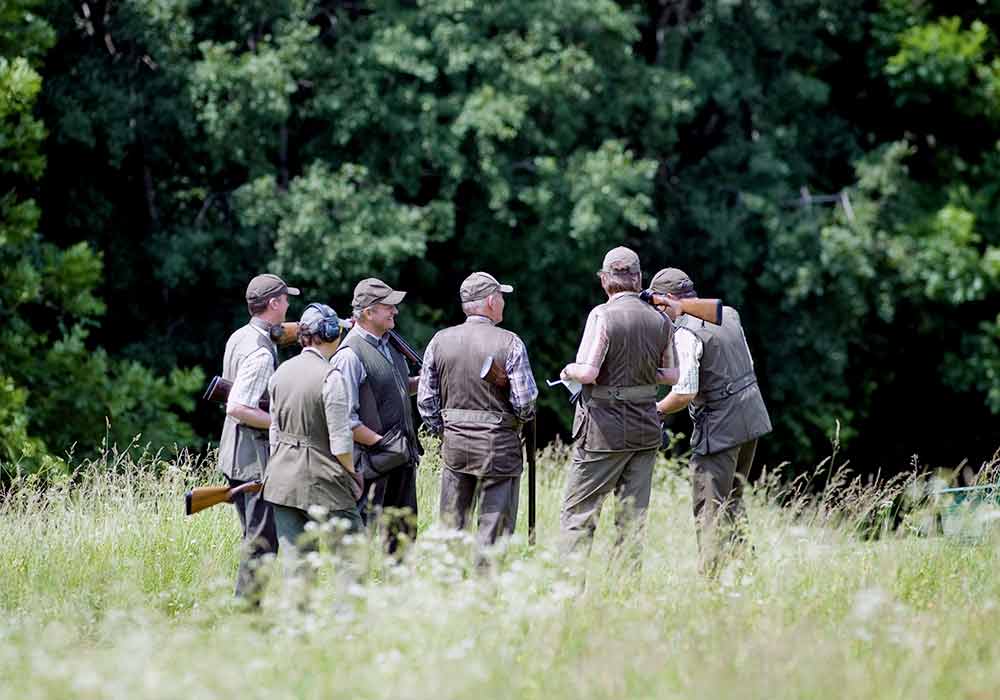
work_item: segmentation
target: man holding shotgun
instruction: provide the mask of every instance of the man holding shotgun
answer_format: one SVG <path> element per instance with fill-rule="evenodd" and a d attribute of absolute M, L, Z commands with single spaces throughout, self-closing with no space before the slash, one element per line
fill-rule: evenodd
<path fill-rule="evenodd" d="M 757 439 L 772 430 L 771 423 L 757 383 L 753 362 L 737 311 L 724 305 L 720 325 L 714 325 L 684 313 L 677 318 L 674 342 L 681 376 L 670 393 L 657 404 L 657 411 L 664 416 L 688 408 L 693 422 L 691 469 L 694 513 L 699 544 L 701 572 L 711 577 L 717 574 L 726 554 L 742 543 L 745 514 L 742 501 L 742 481 L 747 476 L 753 461 Z M 666 268 L 656 274 L 651 283 L 651 291 L 666 298 L 653 297 L 653 303 L 685 300 L 696 296 L 694 284 L 686 273 L 676 268 Z"/>
<path fill-rule="evenodd" d="M 262 479 L 267 465 L 269 449 L 267 432 L 270 426 L 270 415 L 258 406 L 278 363 L 276 347 L 268 332 L 273 325 L 283 323 L 289 306 L 288 297 L 300 294 L 299 290 L 289 286 L 274 274 L 262 274 L 253 278 L 248 285 L 245 297 L 251 318 L 247 324 L 233 333 L 227 341 L 224 356 L 222 377 L 232 383 L 226 406 L 226 416 L 219 446 L 219 468 L 227 478 L 231 489 Z M 243 533 L 243 542 L 235 593 L 241 597 L 252 597 L 257 593 L 254 571 L 262 556 L 278 551 L 272 510 L 257 491 L 237 492 L 233 497 Z"/>
<path fill-rule="evenodd" d="M 641 281 L 640 261 L 635 252 L 623 246 L 609 251 L 598 274 L 608 301 L 591 310 L 575 361 L 562 369 L 561 378 L 578 381 L 584 386 L 577 406 L 572 435 L 575 444 L 560 517 L 563 550 L 589 549 L 605 497 L 614 491 L 617 501 L 616 522 L 619 546 L 631 537 L 635 546 L 629 551 L 637 556 L 649 500 L 656 451 L 661 443 L 661 432 L 656 410 L 657 384 L 672 384 L 677 380 L 672 343 L 673 325 L 667 316 L 640 299 Z"/>
<path fill-rule="evenodd" d="M 534 417 L 537 389 L 523 341 L 513 332 L 499 328 L 505 307 L 504 294 L 513 292 L 513 287 L 499 283 L 492 275 L 477 271 L 465 279 L 459 291 L 466 322 L 438 332 L 426 348 L 418 390 L 418 409 L 429 431 L 442 436 L 443 469 L 440 502 L 440 519 L 455 529 L 464 529 L 478 497 L 478 543 L 483 548 L 514 532 L 517 518 L 520 477 L 523 467 L 519 427 Z M 505 381 L 485 381 L 494 365 L 500 367 Z"/>
<path fill-rule="evenodd" d="M 369 277 L 356 285 L 352 302 L 354 325 L 330 364 L 343 375 L 350 403 L 350 423 L 354 444 L 354 462 L 364 475 L 365 481 L 361 504 L 363 517 L 368 517 L 368 508 L 387 512 L 385 527 L 385 543 L 389 554 L 397 551 L 401 535 L 412 541 L 417 533 L 416 467 L 419 461 L 420 446 L 417 438 L 410 397 L 416 392 L 418 376 L 410 377 L 406 359 L 390 340 L 390 331 L 394 328 L 398 307 L 407 293 L 394 290 L 381 280 Z"/>

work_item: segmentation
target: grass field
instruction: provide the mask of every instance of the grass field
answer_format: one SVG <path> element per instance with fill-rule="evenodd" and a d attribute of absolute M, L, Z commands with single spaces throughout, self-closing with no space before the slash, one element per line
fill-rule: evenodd
<path fill-rule="evenodd" d="M 604 518 L 589 565 L 586 591 L 553 549 L 566 452 L 546 452 L 540 466 L 538 546 L 530 550 L 520 535 L 486 573 L 476 571 L 469 537 L 433 528 L 439 465 L 429 458 L 420 475 L 421 536 L 402 565 L 390 566 L 370 542 L 360 542 L 342 557 L 314 556 L 313 586 L 298 577 L 273 578 L 260 612 L 246 612 L 231 599 L 238 539 L 236 515 L 225 505 L 189 518 L 182 513 L 182 493 L 193 483 L 211 483 L 213 476 L 195 461 L 107 458 L 106 470 L 75 485 L 44 492 L 17 484 L 0 507 L 0 698 L 540 698 L 1000 698 L 1000 595 L 995 538 L 976 542 L 913 535 L 912 523 L 875 540 L 856 536 L 858 521 L 889 503 L 884 495 L 842 485 L 822 497 L 792 499 L 772 487 L 756 487 L 748 499 L 756 556 L 744 569 L 731 568 L 714 584 L 698 576 L 688 488 L 677 465 L 658 465 L 641 574 L 627 573 L 610 552 L 609 518 Z"/>

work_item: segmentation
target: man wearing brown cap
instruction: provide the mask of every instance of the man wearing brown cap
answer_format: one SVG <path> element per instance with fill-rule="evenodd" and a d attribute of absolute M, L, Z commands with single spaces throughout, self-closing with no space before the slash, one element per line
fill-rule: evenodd
<path fill-rule="evenodd" d="M 746 521 L 742 500 L 742 484 L 752 465 L 757 439 L 771 431 L 771 423 L 757 383 L 753 362 L 737 310 L 724 306 L 721 325 L 717 326 L 683 314 L 676 321 L 675 343 L 681 377 L 668 395 L 658 403 L 657 409 L 664 416 L 688 407 L 693 423 L 691 468 L 693 507 L 700 552 L 700 569 L 708 576 L 716 575 L 727 557 L 742 542 Z M 676 299 L 696 296 L 695 286 L 687 274 L 677 268 L 666 268 L 657 273 L 650 285 L 654 292 Z"/>
<path fill-rule="evenodd" d="M 219 446 L 219 467 L 232 487 L 263 478 L 269 455 L 268 434 L 271 416 L 258 405 L 277 366 L 277 351 L 269 333 L 271 326 L 285 322 L 289 295 L 299 295 L 299 290 L 289 286 L 274 274 L 261 274 L 251 280 L 246 291 L 246 302 L 251 318 L 247 324 L 233 333 L 227 341 L 223 363 L 223 378 L 232 382 L 226 409 L 226 417 Z M 235 593 L 242 597 L 254 597 L 256 590 L 254 571 L 265 554 L 277 552 L 277 543 L 272 509 L 258 493 L 242 493 L 234 498 L 243 534 L 243 543 Z"/>
<path fill-rule="evenodd" d="M 350 403 L 350 423 L 355 446 L 354 463 L 364 470 L 365 488 L 361 506 L 366 518 L 369 507 L 376 513 L 385 511 L 387 516 L 383 524 L 387 551 L 396 553 L 401 537 L 415 540 L 417 518 L 416 469 L 420 453 L 410 398 L 416 391 L 418 376 L 410 377 L 405 357 L 389 342 L 388 332 L 394 328 L 398 305 L 407 293 L 394 290 L 381 280 L 369 277 L 356 285 L 352 302 L 354 325 L 330 363 L 344 376 Z M 371 466 L 376 463 L 370 456 L 387 448 L 390 444 L 395 454 L 404 453 L 403 461 L 382 472 Z"/>
<path fill-rule="evenodd" d="M 672 346 L 672 324 L 664 314 L 640 300 L 641 274 L 638 256 L 629 248 L 619 247 L 608 252 L 598 274 L 608 301 L 591 310 L 575 362 L 564 367 L 561 376 L 584 384 L 577 406 L 572 435 L 575 446 L 560 517 L 563 549 L 573 550 L 582 545 L 589 549 L 604 498 L 613 491 L 617 499 L 616 522 L 619 546 L 631 537 L 629 553 L 637 555 L 649 500 L 656 450 L 662 440 L 656 409 L 656 385 L 676 382 Z"/>
<path fill-rule="evenodd" d="M 464 530 L 478 493 L 478 541 L 481 547 L 494 544 L 499 537 L 510 535 L 516 526 L 520 477 L 523 466 L 519 427 L 533 417 L 537 390 L 524 344 L 516 334 L 498 327 L 503 318 L 504 294 L 513 292 L 513 287 L 501 283 L 485 272 L 476 272 L 467 277 L 459 290 L 466 322 L 436 333 L 425 351 L 418 391 L 418 409 L 427 427 L 442 438 L 443 469 L 440 502 L 440 520 L 453 527 Z M 490 359 L 505 370 L 507 386 L 502 388 L 481 379 L 483 367 Z"/>

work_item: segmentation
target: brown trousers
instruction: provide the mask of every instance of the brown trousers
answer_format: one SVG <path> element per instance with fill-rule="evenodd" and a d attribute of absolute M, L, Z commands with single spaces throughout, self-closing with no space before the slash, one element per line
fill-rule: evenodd
<path fill-rule="evenodd" d="M 709 576 L 717 575 L 728 557 L 736 554 L 744 543 L 748 523 L 742 498 L 743 486 L 753 462 L 757 440 L 753 440 L 710 455 L 693 455 L 690 462 L 693 494 L 693 510 L 700 553 L 699 568 L 702 573 Z"/>
<path fill-rule="evenodd" d="M 649 502 L 656 448 L 622 452 L 593 452 L 586 450 L 578 443 L 574 449 L 560 515 L 561 545 L 562 552 L 572 552 L 582 547 L 589 551 L 605 497 L 613 492 L 616 498 L 615 523 L 617 530 L 617 542 L 620 547 L 629 539 L 634 543 L 631 554 L 637 556 L 641 548 L 642 535 Z"/>
<path fill-rule="evenodd" d="M 478 495 L 478 527 L 477 540 L 480 547 L 492 545 L 501 537 L 512 534 L 516 526 L 518 508 L 520 477 L 479 477 L 455 471 L 447 467 L 442 470 L 442 479 L 440 499 L 440 518 L 446 524 L 457 529 L 465 529 Z"/>

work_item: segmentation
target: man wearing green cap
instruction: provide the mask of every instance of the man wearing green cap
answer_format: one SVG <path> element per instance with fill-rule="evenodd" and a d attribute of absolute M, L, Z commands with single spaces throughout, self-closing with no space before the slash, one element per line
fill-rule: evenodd
<path fill-rule="evenodd" d="M 276 370 L 269 383 L 271 425 L 269 430 L 271 451 L 263 493 L 264 499 L 273 506 L 276 532 L 281 547 L 296 546 L 317 506 L 329 517 L 345 520 L 349 532 L 357 532 L 363 526 L 357 504 L 361 491 L 361 477 L 354 471 L 353 442 L 349 420 L 349 403 L 344 377 L 328 363 L 341 342 L 341 329 L 350 327 L 350 321 L 341 321 L 333 309 L 326 305 L 313 303 L 306 308 L 300 320 L 298 339 L 304 350 Z"/>
<path fill-rule="evenodd" d="M 420 449 L 411 408 L 411 395 L 416 392 L 418 377 L 410 377 L 405 357 L 389 342 L 388 332 L 394 328 L 398 307 L 406 293 L 394 290 L 378 278 L 367 278 L 356 285 L 352 302 L 354 325 L 330 363 L 343 375 L 350 402 L 350 421 L 355 447 L 355 464 L 371 464 L 370 453 L 381 449 L 389 441 L 407 454 L 403 463 L 384 473 L 366 472 L 361 507 L 364 515 L 370 506 L 374 511 L 387 513 L 384 525 L 386 549 L 395 554 L 402 536 L 411 541 L 416 537 L 417 507 L 415 470 L 419 461 Z"/>
<path fill-rule="evenodd" d="M 521 443 L 518 430 L 521 424 L 533 418 L 537 390 L 524 344 L 516 334 L 498 327 L 505 308 L 504 294 L 513 292 L 513 286 L 502 284 L 487 272 L 474 272 L 462 284 L 459 293 L 466 322 L 439 332 L 433 337 L 425 351 L 418 391 L 418 409 L 427 428 L 442 436 L 442 456 L 444 463 L 440 499 L 440 517 L 446 524 L 461 529 L 465 527 L 478 494 L 478 543 L 483 547 L 494 544 L 499 537 L 512 534 L 516 525 L 520 477 L 523 468 Z M 482 369 L 491 361 L 504 368 L 508 381 L 504 389 L 482 379 Z"/>
<path fill-rule="evenodd" d="M 657 404 L 660 415 L 672 414 L 688 407 L 693 423 L 691 468 L 693 507 L 700 552 L 700 569 L 708 576 L 715 576 L 727 557 L 742 543 L 746 520 L 742 500 L 742 484 L 752 465 L 757 439 L 771 431 L 772 427 L 757 381 L 752 360 L 738 312 L 725 305 L 721 325 L 717 326 L 683 314 L 676 321 L 675 343 L 681 376 L 670 393 Z M 650 285 L 654 292 L 676 299 L 697 296 L 694 284 L 686 273 L 676 268 L 666 268 L 656 273 Z"/>
<path fill-rule="evenodd" d="M 267 390 L 267 385 L 278 364 L 276 347 L 269 334 L 270 327 L 284 322 L 289 303 L 288 295 L 299 295 L 299 290 L 289 286 L 274 274 L 261 274 L 250 280 L 245 297 L 251 318 L 247 324 L 233 333 L 227 341 L 223 363 L 223 378 L 232 382 L 223 430 L 219 445 L 219 467 L 232 487 L 263 478 L 268 460 L 268 432 L 271 416 L 257 405 Z M 254 572 L 262 556 L 278 551 L 272 510 L 259 493 L 243 493 L 234 498 L 243 534 L 243 544 L 236 586 L 236 594 L 241 597 L 253 597 L 257 589 Z"/>
<path fill-rule="evenodd" d="M 628 248 L 618 247 L 608 252 L 598 274 L 608 301 L 594 308 L 588 318 L 576 360 L 563 369 L 561 376 L 584 385 L 577 406 L 572 435 L 575 445 L 560 517 L 563 549 L 573 550 L 582 545 L 589 549 L 604 498 L 613 491 L 617 499 L 616 522 L 619 546 L 631 537 L 629 553 L 637 555 L 650 496 L 653 465 L 662 434 L 656 411 L 656 385 L 676 382 L 677 372 L 673 367 L 672 324 L 666 316 L 640 299 L 641 273 L 638 255 Z"/>

